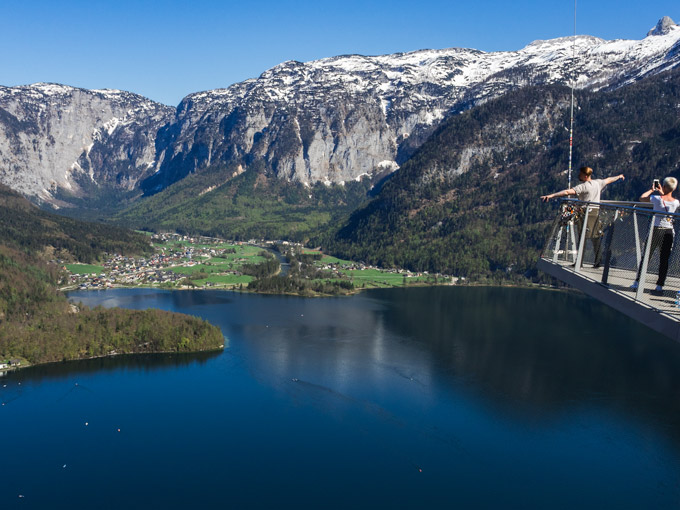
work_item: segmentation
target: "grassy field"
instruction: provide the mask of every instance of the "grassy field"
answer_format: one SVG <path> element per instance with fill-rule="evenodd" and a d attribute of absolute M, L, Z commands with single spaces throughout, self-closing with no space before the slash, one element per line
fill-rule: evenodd
<path fill-rule="evenodd" d="M 66 264 L 65 266 L 68 271 L 74 274 L 96 274 L 98 275 L 105 272 L 105 268 L 101 266 L 96 265 L 84 264 Z"/>
<path fill-rule="evenodd" d="M 210 284 L 215 287 L 236 287 L 241 285 L 245 287 L 254 279 L 250 276 L 233 274 L 233 272 L 239 272 L 244 264 L 258 264 L 268 260 L 260 254 L 264 249 L 256 246 L 223 243 L 219 245 L 205 245 L 206 249 L 217 250 L 223 249 L 228 251 L 217 256 L 210 257 L 198 256 L 193 257 L 194 262 L 200 262 L 193 266 L 179 266 L 168 268 L 175 273 L 190 277 L 194 285 L 201 287 Z M 196 249 L 204 245 L 191 245 L 182 241 L 182 247 L 191 246 Z M 176 241 L 174 246 L 169 249 L 178 249 Z M 209 275 L 204 278 L 200 278 L 201 274 Z M 170 243 L 165 243 L 166 247 Z"/>
<path fill-rule="evenodd" d="M 211 249 L 216 250 L 229 249 L 233 248 L 239 253 L 247 253 L 258 252 L 262 250 L 262 248 L 250 245 L 238 244 L 227 242 L 223 242 L 212 244 L 190 243 L 192 242 L 181 240 L 169 240 L 162 242 L 154 241 L 154 246 L 171 250 L 177 250 L 189 248 L 200 249 Z"/>
<path fill-rule="evenodd" d="M 238 250 L 237 253 L 230 253 L 224 254 L 218 257 L 213 257 L 209 259 L 203 259 L 202 262 L 190 267 L 186 266 L 177 266 L 169 269 L 178 274 L 192 275 L 198 273 L 222 273 L 239 270 L 243 264 L 258 264 L 267 260 L 259 255 L 262 249 L 243 250 Z"/>
<path fill-rule="evenodd" d="M 265 258 L 259 255 L 263 250 L 263 248 L 252 246 L 231 246 L 228 248 L 233 248 L 236 253 L 224 253 L 217 257 L 213 257 L 212 261 L 227 263 L 234 263 L 240 259 L 248 259 L 243 261 L 247 263 L 260 263 L 266 260 Z"/>
<path fill-rule="evenodd" d="M 237 286 L 242 284 L 245 286 L 253 280 L 252 276 L 244 275 L 212 275 L 204 279 L 194 280 L 194 283 L 199 286 L 203 286 L 207 283 L 211 283 L 217 286 Z"/>
<path fill-rule="evenodd" d="M 196 273 L 209 273 L 222 272 L 219 268 L 202 264 L 196 264 L 198 265 L 188 267 L 186 266 L 177 266 L 169 268 L 169 270 L 177 274 L 192 275 Z"/>
<path fill-rule="evenodd" d="M 326 255 L 323 255 L 322 258 L 317 264 L 320 263 L 321 265 L 326 264 L 331 264 L 350 265 L 353 263 L 350 261 L 344 260 L 334 257 Z M 312 253 L 316 253 L 314 252 L 309 252 Z"/>
<path fill-rule="evenodd" d="M 317 267 L 334 264 L 340 266 L 338 270 L 343 277 L 342 279 L 332 278 L 332 281 L 340 281 L 348 279 L 352 281 L 357 288 L 373 288 L 402 287 L 405 285 L 419 284 L 419 285 L 436 283 L 434 276 L 428 275 L 422 275 L 418 276 L 412 275 L 404 277 L 404 273 L 395 273 L 378 269 L 342 269 L 342 266 L 351 266 L 355 264 L 352 261 L 340 259 L 327 255 L 323 255 L 321 259 L 315 263 Z M 318 252 L 311 250 L 304 250 L 304 254 L 314 254 Z M 437 283 L 444 283 L 442 280 Z"/>

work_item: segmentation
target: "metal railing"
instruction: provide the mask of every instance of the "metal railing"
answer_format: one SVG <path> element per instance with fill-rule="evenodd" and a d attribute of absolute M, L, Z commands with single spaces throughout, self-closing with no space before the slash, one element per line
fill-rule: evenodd
<path fill-rule="evenodd" d="M 667 218 L 673 226 L 672 233 L 680 227 L 680 214 L 652 211 L 650 203 L 624 202 L 604 202 L 596 203 L 565 199 L 561 201 L 550 235 L 541 255 L 544 261 L 559 265 L 565 269 L 597 281 L 613 290 L 625 293 L 637 301 L 664 313 L 680 317 L 680 309 L 677 302 L 677 294 L 680 289 L 680 247 L 673 241 L 668 260 L 668 270 L 662 291 L 655 291 L 663 264 L 661 256 L 663 233 L 655 229 L 655 217 Z M 675 238 L 667 236 L 666 243 Z M 637 288 L 631 287 L 638 280 Z"/>

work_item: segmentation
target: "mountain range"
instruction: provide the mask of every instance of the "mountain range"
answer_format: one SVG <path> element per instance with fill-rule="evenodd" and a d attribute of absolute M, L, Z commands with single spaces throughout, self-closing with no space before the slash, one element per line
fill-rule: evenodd
<path fill-rule="evenodd" d="M 28 196 L 60 207 L 69 205 L 73 198 L 86 199 L 104 189 L 136 195 L 152 194 L 193 173 L 220 163 L 229 169 L 225 181 L 245 171 L 260 160 L 275 177 L 308 185 L 316 183 L 339 183 L 391 173 L 404 163 L 444 119 L 524 86 L 547 84 L 574 84 L 577 89 L 600 90 L 621 86 L 677 66 L 680 61 L 680 27 L 664 17 L 645 39 L 607 41 L 586 35 L 534 42 L 518 51 L 488 53 L 472 49 L 425 50 L 377 57 L 349 55 L 308 62 L 284 62 L 257 77 L 222 89 L 195 93 L 185 97 L 175 109 L 131 93 L 111 90 L 85 90 L 52 83 L 0 88 L 0 181 Z"/>
<path fill-rule="evenodd" d="M 404 251 L 412 255 L 408 260 L 396 255 L 388 235 L 437 244 L 453 232 L 468 232 L 472 237 L 462 243 L 442 244 L 442 250 L 464 250 L 480 240 L 471 228 L 490 229 L 464 213 L 465 198 L 473 184 L 486 183 L 502 194 L 523 174 L 533 181 L 538 160 L 547 165 L 544 181 L 535 181 L 536 187 L 557 186 L 566 166 L 569 86 L 575 87 L 577 104 L 576 157 L 594 161 L 591 165 L 606 172 L 613 160 L 628 161 L 605 136 L 654 145 L 674 124 L 678 112 L 673 104 L 661 127 L 637 133 L 611 133 L 603 123 L 607 117 L 620 124 L 644 117 L 644 111 L 612 107 L 611 101 L 625 101 L 654 111 L 655 97 L 648 101 L 622 92 L 630 89 L 672 97 L 680 61 L 680 27 L 666 16 L 642 40 L 604 40 L 586 35 L 534 42 L 518 51 L 488 53 L 472 49 L 425 50 L 382 56 L 345 55 L 305 63 L 285 62 L 254 78 L 227 88 L 190 94 L 175 109 L 128 92 L 80 89 L 52 83 L 0 88 L 0 181 L 46 207 L 57 208 L 68 214 L 92 214 L 133 227 L 181 229 L 241 238 L 251 236 L 308 238 L 356 257 L 418 268 L 441 266 L 459 274 L 519 266 L 511 256 L 491 257 L 477 252 L 483 264 L 462 264 L 430 255 L 425 245 Z M 529 211 L 515 216 L 527 222 L 527 233 L 546 219 L 532 204 L 523 204 Z M 584 131 L 585 109 L 601 129 Z M 434 224 L 408 221 L 429 214 L 442 215 Z M 441 204 L 456 204 L 457 213 L 444 207 L 432 214 L 433 196 Z M 493 234 L 501 240 L 513 229 Z M 381 239 L 382 251 L 375 249 L 375 239 Z M 592 113 L 596 103 L 604 110 Z"/>

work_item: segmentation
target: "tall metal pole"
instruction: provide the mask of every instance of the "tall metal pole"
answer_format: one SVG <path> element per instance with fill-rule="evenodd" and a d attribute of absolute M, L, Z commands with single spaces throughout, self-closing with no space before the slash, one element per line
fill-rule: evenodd
<path fill-rule="evenodd" d="M 572 163 L 573 141 L 574 106 L 574 91 L 576 78 L 575 75 L 575 68 L 574 64 L 576 59 L 576 0 L 574 0 L 574 21 L 573 19 L 574 31 L 572 45 L 572 74 L 573 72 L 571 87 L 571 110 L 570 119 L 569 142 L 569 151 L 568 174 L 568 189 L 571 189 L 572 171 Z"/>
<path fill-rule="evenodd" d="M 572 74 L 573 72 L 571 87 L 571 107 L 570 118 L 569 141 L 568 175 L 568 185 L 567 189 L 571 189 L 572 173 L 573 132 L 574 110 L 574 90 L 576 78 L 575 70 L 576 50 L 576 0 L 574 0 L 573 38 L 572 45 Z M 565 256 L 565 259 L 568 260 L 569 254 L 569 241 L 571 238 L 575 238 L 573 231 L 573 220 L 566 225 L 567 233 Z M 576 248 L 574 241 L 573 247 Z M 578 258 L 578 248 L 577 251 L 577 260 Z M 578 267 L 575 268 L 578 272 Z M 578 261 L 576 263 L 578 266 Z"/>

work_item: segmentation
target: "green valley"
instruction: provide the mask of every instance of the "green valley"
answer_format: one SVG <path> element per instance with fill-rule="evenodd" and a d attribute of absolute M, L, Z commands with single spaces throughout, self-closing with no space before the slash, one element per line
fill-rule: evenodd
<path fill-rule="evenodd" d="M 347 183 L 343 186 L 317 184 L 307 187 L 299 183 L 287 182 L 269 174 L 264 164 L 255 162 L 246 172 L 240 173 L 238 169 L 216 165 L 189 176 L 154 195 L 143 199 L 113 217 L 112 221 L 118 224 L 149 231 L 169 231 L 192 235 L 204 235 L 236 240 L 261 239 L 285 239 L 293 241 L 302 241 L 327 229 L 367 200 L 367 194 L 371 184 L 368 179 L 358 182 Z"/>
<path fill-rule="evenodd" d="M 453 283 L 457 279 L 438 274 L 423 274 L 402 270 L 386 270 L 330 256 L 320 251 L 306 248 L 300 243 L 264 241 L 248 243 L 197 236 L 193 237 L 174 233 L 149 234 L 155 253 L 147 257 L 111 256 L 100 265 L 68 264 L 63 266 L 71 273 L 62 290 L 79 289 L 83 290 L 119 287 L 157 287 L 171 289 L 221 288 L 270 293 L 285 293 L 305 295 L 327 295 L 348 294 L 364 289 Z M 286 265 L 283 272 L 280 260 Z"/>

